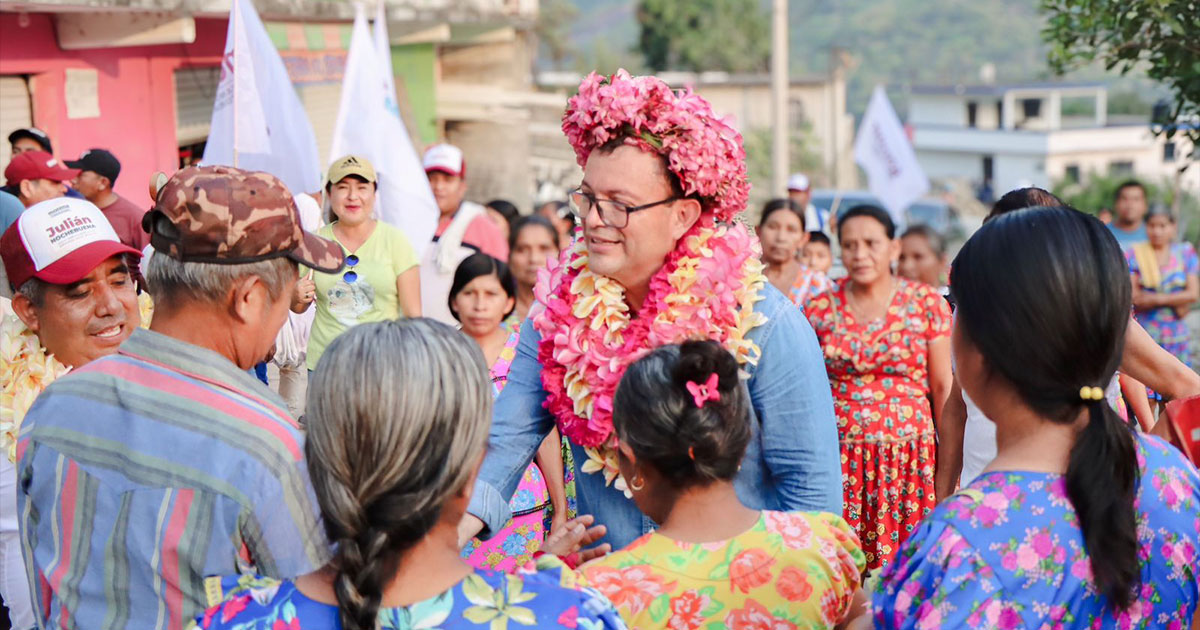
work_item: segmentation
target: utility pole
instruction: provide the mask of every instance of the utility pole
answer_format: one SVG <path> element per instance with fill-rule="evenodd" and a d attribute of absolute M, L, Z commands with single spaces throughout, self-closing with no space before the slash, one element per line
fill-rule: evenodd
<path fill-rule="evenodd" d="M 788 93 L 788 35 L 787 0 L 773 0 L 772 29 L 771 76 L 772 106 L 772 195 L 782 195 L 786 186 L 789 168 L 789 164 Z"/>

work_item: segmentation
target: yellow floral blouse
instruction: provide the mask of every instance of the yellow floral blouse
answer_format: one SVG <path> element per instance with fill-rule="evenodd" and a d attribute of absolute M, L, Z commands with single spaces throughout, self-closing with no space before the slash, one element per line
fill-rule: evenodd
<path fill-rule="evenodd" d="M 678 542 L 655 532 L 643 536 L 626 548 L 585 565 L 580 570 L 590 585 L 609 599 L 631 628 L 686 630 L 783 630 L 828 628 L 841 621 L 847 613 L 866 562 L 855 533 L 841 517 L 826 513 L 789 513 L 764 511 L 756 524 L 747 531 L 726 541 L 702 544 Z"/>

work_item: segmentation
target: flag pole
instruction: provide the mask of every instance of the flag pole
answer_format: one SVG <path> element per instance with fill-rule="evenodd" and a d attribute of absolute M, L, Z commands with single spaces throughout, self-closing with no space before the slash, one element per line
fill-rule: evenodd
<path fill-rule="evenodd" d="M 233 109 L 233 150 L 232 152 L 234 168 L 238 168 L 238 97 L 237 92 L 238 86 L 238 82 L 235 77 L 233 80 L 233 101 L 232 105 Z M 233 41 L 231 49 L 232 56 L 229 62 L 231 71 L 235 73 L 237 72 L 236 64 L 238 40 L 237 33 L 237 23 L 234 21 L 232 30 L 233 36 Z M 230 18 L 231 21 L 238 19 L 238 4 L 239 0 L 232 0 Z"/>

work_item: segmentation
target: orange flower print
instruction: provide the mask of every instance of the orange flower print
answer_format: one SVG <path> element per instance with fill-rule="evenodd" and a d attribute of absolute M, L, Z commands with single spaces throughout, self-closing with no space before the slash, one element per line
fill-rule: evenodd
<path fill-rule="evenodd" d="M 661 577 L 657 576 L 645 565 L 636 565 L 620 569 L 598 567 L 588 575 L 591 586 L 607 596 L 614 606 L 619 609 L 624 608 L 628 610 L 630 617 L 638 615 L 649 606 L 652 601 L 660 595 L 675 588 L 675 582 L 665 583 Z"/>
<path fill-rule="evenodd" d="M 763 549 L 755 548 L 741 552 L 734 558 L 729 567 L 731 590 L 735 588 L 746 594 L 751 590 L 767 583 L 771 580 L 771 566 L 776 562 Z"/>
<path fill-rule="evenodd" d="M 725 626 L 739 630 L 796 630 L 797 626 L 783 619 L 778 619 L 763 606 L 754 600 L 747 600 L 745 608 L 732 610 L 725 620 Z"/>
<path fill-rule="evenodd" d="M 780 574 L 775 584 L 776 591 L 785 599 L 792 602 L 804 601 L 810 598 L 814 590 L 805 573 L 794 567 L 786 567 Z"/>
<path fill-rule="evenodd" d="M 704 609 L 708 607 L 712 600 L 708 595 L 700 594 L 695 589 L 686 591 L 679 596 L 672 599 L 670 603 L 671 616 L 666 626 L 672 630 L 697 630 L 706 620 L 703 614 Z"/>

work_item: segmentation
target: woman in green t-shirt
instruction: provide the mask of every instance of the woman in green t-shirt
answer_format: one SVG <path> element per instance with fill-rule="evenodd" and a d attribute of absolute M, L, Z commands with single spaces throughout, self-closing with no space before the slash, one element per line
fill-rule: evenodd
<path fill-rule="evenodd" d="M 361 323 L 382 321 L 421 315 L 418 263 L 415 253 L 402 231 L 374 218 L 373 213 L 377 186 L 375 170 L 365 157 L 351 155 L 336 160 L 329 169 L 325 192 L 330 204 L 334 221 L 318 230 L 318 234 L 338 242 L 346 252 L 346 266 L 336 274 L 314 273 L 298 282 L 292 305 L 293 312 L 304 312 L 315 300 L 317 308 L 307 351 L 307 367 L 312 370 L 331 341 L 347 329 Z"/>

